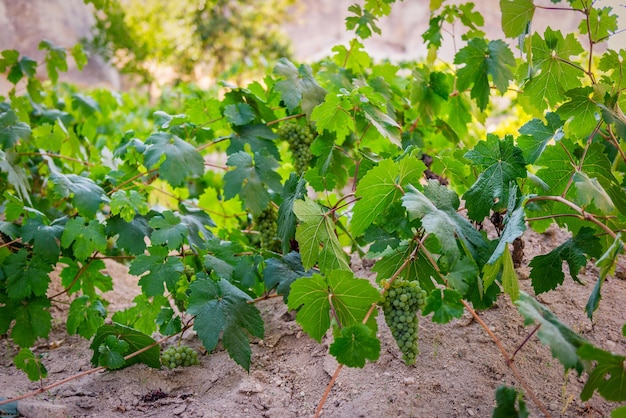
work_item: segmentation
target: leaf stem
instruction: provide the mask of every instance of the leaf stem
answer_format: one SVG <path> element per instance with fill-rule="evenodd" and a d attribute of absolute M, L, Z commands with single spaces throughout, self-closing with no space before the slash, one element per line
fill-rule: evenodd
<path fill-rule="evenodd" d="M 63 294 L 68 293 L 69 295 L 69 291 L 83 274 L 87 269 L 94 259 L 93 257 L 90 257 L 87 262 L 84 262 L 80 269 L 78 271 L 75 275 L 71 283 L 63 290 L 49 297 L 50 300 L 52 300 Z"/>
<path fill-rule="evenodd" d="M 138 179 L 144 176 L 154 173 L 159 169 L 155 168 L 149 170 L 144 173 L 140 173 L 121 183 L 119 185 L 108 192 L 107 195 L 111 195 L 117 191 L 120 190 L 126 185 L 133 182 Z"/>
<path fill-rule="evenodd" d="M 513 361 L 516 355 L 530 339 L 539 329 L 541 325 L 541 323 L 540 323 L 536 325 L 536 326 L 525 338 L 517 348 L 511 356 L 511 361 Z"/>
<path fill-rule="evenodd" d="M 16 155 L 23 156 L 44 156 L 54 158 L 63 159 L 78 163 L 84 165 L 88 167 L 93 167 L 93 164 L 79 159 L 63 155 L 54 153 L 31 152 L 27 152 L 23 153 L 19 153 Z"/>
<path fill-rule="evenodd" d="M 551 418 L 550 413 L 542 402 L 537 397 L 519 371 L 515 365 L 513 359 L 504 347 L 497 336 L 493 333 L 482 319 L 477 313 L 463 298 L 461 301 L 465 307 L 492 339 L 505 359 L 506 364 L 520 383 L 529 397 L 541 411 L 545 417 Z"/>

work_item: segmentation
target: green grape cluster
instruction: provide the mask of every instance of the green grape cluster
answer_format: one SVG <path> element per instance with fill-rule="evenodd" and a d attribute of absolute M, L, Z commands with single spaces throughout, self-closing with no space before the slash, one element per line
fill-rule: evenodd
<path fill-rule="evenodd" d="M 292 153 L 295 167 L 297 173 L 302 174 L 309 166 L 309 164 L 313 156 L 310 147 L 315 137 L 314 133 L 308 125 L 301 125 L 295 122 L 287 122 L 282 124 L 278 130 L 278 135 L 289 143 L 289 147 Z"/>
<path fill-rule="evenodd" d="M 380 303 L 383 309 L 386 321 L 398 346 L 403 354 L 403 359 L 405 363 L 410 365 L 415 363 L 418 352 L 418 318 L 417 313 L 425 306 L 426 293 L 416 281 L 395 280 L 384 295 Z"/>
<path fill-rule="evenodd" d="M 261 247 L 265 249 L 272 250 L 276 248 L 278 242 L 277 233 L 277 212 L 271 204 L 268 208 L 263 211 L 257 216 L 255 221 L 257 229 L 260 235 L 260 239 Z"/>
<path fill-rule="evenodd" d="M 172 369 L 178 367 L 186 367 L 199 364 L 198 356 L 198 352 L 187 346 L 171 346 L 162 353 L 161 358 L 162 364 Z"/>

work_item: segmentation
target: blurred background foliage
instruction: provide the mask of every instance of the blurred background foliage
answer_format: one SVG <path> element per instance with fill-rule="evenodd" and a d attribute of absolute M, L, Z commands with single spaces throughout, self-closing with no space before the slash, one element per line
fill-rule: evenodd
<path fill-rule="evenodd" d="M 124 74 L 134 76 L 141 82 L 153 82 L 157 72 L 167 69 L 179 81 L 195 81 L 207 77 L 212 79 L 221 78 L 230 79 L 264 74 L 273 60 L 282 57 L 291 57 L 290 39 L 282 32 L 281 25 L 290 18 L 290 8 L 296 0 L 180 0 L 174 1 L 152 0 L 84 0 L 96 7 L 95 23 L 91 39 L 83 39 L 83 43 L 88 51 L 99 54 L 109 61 Z"/>

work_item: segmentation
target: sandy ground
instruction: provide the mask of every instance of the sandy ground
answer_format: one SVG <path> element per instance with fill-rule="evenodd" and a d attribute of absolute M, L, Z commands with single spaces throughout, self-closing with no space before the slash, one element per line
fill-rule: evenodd
<path fill-rule="evenodd" d="M 337 365 L 326 344 L 318 344 L 303 333 L 280 297 L 257 303 L 266 324 L 265 339 L 252 342 L 253 358 L 250 373 L 237 366 L 219 346 L 214 352 L 201 356 L 200 366 L 171 370 L 156 370 L 140 364 L 118 371 L 92 374 L 62 385 L 36 397 L 44 407 L 42 416 L 53 415 L 44 405 L 59 405 L 62 416 L 81 417 L 264 417 L 280 418 L 312 416 Z M 388 330 L 379 315 L 382 348 L 379 362 L 367 364 L 363 369 L 343 369 L 322 411 L 324 417 L 489 417 L 495 404 L 494 391 L 501 384 L 513 385 L 517 383 L 494 344 L 479 324 L 468 313 L 444 326 L 432 323 L 427 316 L 420 321 L 420 355 L 415 366 L 405 366 Z M 585 317 L 584 306 L 597 276 L 597 269 L 590 264 L 579 277 L 586 285 L 576 285 L 567 274 L 564 286 L 538 298 L 566 324 L 602 348 L 626 354 L 626 339 L 619 333 L 626 320 L 626 283 L 623 266 L 618 267 L 617 277 L 608 279 L 603 288 L 603 298 L 592 323 Z M 586 376 L 578 377 L 574 371 L 564 374 L 563 367 L 535 337 L 515 357 L 515 363 L 532 388 L 554 416 L 606 417 L 617 405 L 605 401 L 596 394 L 585 404 L 578 397 Z M 48 384 L 89 369 L 91 353 L 88 341 L 65 334 L 63 312 L 56 311 L 57 319 L 49 341 L 42 341 L 35 352 L 44 355 L 49 374 L 44 383 Z M 529 332 L 517 310 L 506 297 L 502 297 L 494 308 L 479 314 L 511 353 Z M 14 350 L 5 340 L 0 340 L 0 396 L 12 397 L 38 388 L 39 382 L 32 383 L 10 364 Z M 561 230 L 550 230 L 548 234 L 525 233 L 525 261 L 518 270 L 523 291 L 531 292 L 527 263 L 533 254 L 548 252 L 568 237 Z M 109 261 L 106 268 L 115 281 L 114 291 L 105 295 L 111 302 L 110 311 L 128 306 L 137 290 L 137 278 L 129 275 L 124 266 Z M 201 349 L 199 341 L 191 332 L 182 337 L 185 344 Z M 360 277 L 373 277 L 356 259 L 353 266 Z M 540 416 L 538 409 L 527 399 L 531 416 Z"/>

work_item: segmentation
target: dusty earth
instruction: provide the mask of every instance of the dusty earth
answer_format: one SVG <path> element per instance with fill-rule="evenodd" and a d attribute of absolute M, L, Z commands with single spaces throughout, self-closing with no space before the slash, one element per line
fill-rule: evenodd
<path fill-rule="evenodd" d="M 265 339 L 252 342 L 253 357 L 250 374 L 235 364 L 221 348 L 201 357 L 201 366 L 171 370 L 156 370 L 140 364 L 119 371 L 95 373 L 54 388 L 43 394 L 19 402 L 24 406 L 33 401 L 38 409 L 29 416 L 116 417 L 264 417 L 280 418 L 312 416 L 337 365 L 326 344 L 320 345 L 304 334 L 279 297 L 257 303 L 266 324 Z M 444 326 L 432 323 L 427 317 L 420 320 L 420 354 L 416 366 L 406 367 L 380 315 L 381 358 L 362 369 L 343 369 L 324 406 L 321 417 L 491 417 L 497 386 L 517 384 L 493 342 L 477 322 L 467 313 L 463 317 Z M 619 332 L 626 321 L 626 284 L 623 259 L 615 276 L 606 280 L 601 303 L 592 323 L 585 317 L 584 306 L 597 276 L 597 270 L 591 263 L 579 277 L 586 285 L 575 284 L 568 275 L 563 286 L 538 298 L 566 324 L 603 349 L 626 354 L 626 340 Z M 575 372 L 564 374 L 563 367 L 534 336 L 515 358 L 515 363 L 534 391 L 554 416 L 606 417 L 618 405 L 604 401 L 597 393 L 589 402 L 582 403 L 578 397 L 587 376 L 578 377 Z M 43 356 L 49 374 L 44 383 L 49 384 L 91 368 L 89 342 L 64 332 L 63 310 L 58 310 L 54 328 L 48 341 L 41 341 L 35 351 Z M 479 313 L 511 353 L 529 333 L 516 309 L 506 297 L 502 297 L 495 308 Z M 0 341 L 0 397 L 12 397 L 37 389 L 39 384 L 31 382 L 10 364 L 14 349 L 5 339 Z M 552 229 L 546 234 L 525 233 L 525 262 L 518 271 L 523 289 L 531 294 L 527 263 L 533 254 L 547 252 L 569 237 L 564 231 Z M 109 311 L 129 306 L 137 290 L 137 278 L 129 275 L 124 266 L 109 262 L 106 268 L 115 281 L 115 290 L 104 295 L 112 304 Z M 361 277 L 373 277 L 358 259 L 353 266 Z M 191 332 L 183 337 L 185 343 L 200 349 L 200 342 Z M 526 399 L 532 416 L 542 416 L 530 400 Z"/>

